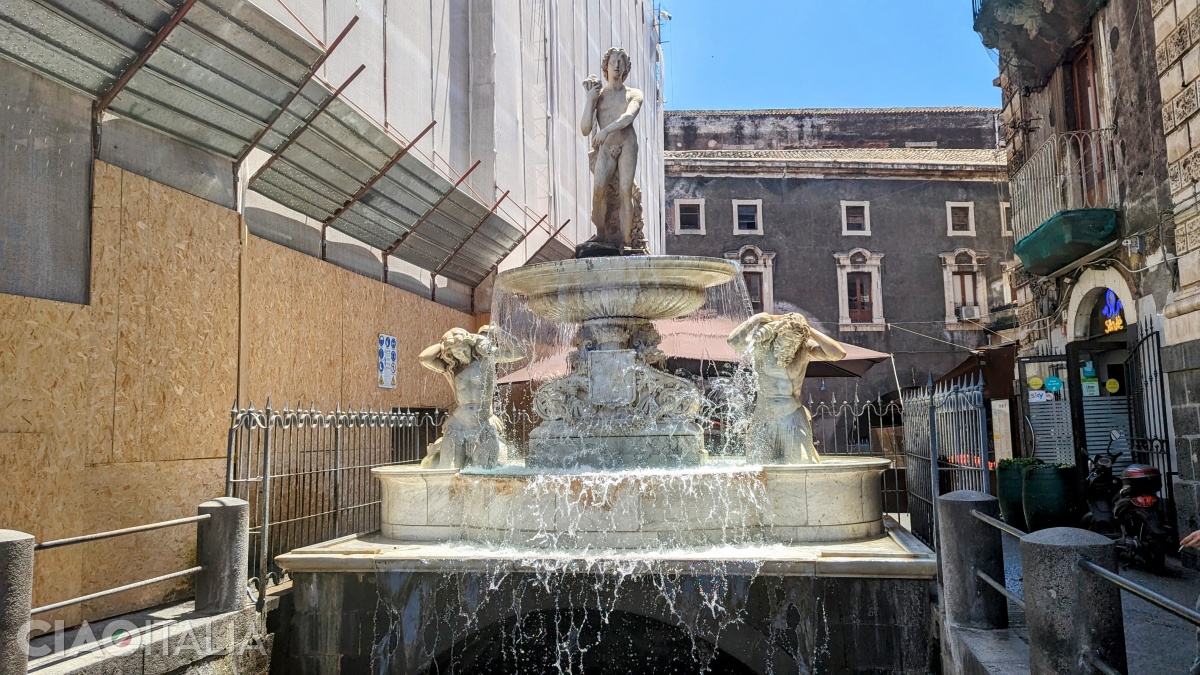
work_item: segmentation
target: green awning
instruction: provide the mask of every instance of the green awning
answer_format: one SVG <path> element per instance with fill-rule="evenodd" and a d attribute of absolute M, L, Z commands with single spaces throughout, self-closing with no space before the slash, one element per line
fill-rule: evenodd
<path fill-rule="evenodd" d="M 1118 237 L 1116 209 L 1089 208 L 1060 211 L 1015 245 L 1014 251 L 1027 271 L 1036 275 L 1045 276 L 1114 241 Z"/>

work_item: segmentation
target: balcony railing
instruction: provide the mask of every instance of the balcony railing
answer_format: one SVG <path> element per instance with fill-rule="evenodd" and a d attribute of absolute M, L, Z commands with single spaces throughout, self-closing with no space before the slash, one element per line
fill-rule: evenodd
<path fill-rule="evenodd" d="M 1018 243 L 1059 212 L 1093 208 L 1117 208 L 1119 198 L 1111 128 L 1054 134 L 1017 170 L 1010 182 L 1014 234 Z"/>

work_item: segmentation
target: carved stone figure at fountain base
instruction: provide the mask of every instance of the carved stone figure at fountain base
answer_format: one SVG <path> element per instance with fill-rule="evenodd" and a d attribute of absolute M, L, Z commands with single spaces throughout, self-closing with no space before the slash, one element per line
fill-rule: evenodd
<path fill-rule="evenodd" d="M 571 372 L 566 376 L 544 384 L 535 394 L 534 409 L 545 422 L 531 433 L 526 465 L 531 468 L 586 469 L 676 468 L 700 465 L 703 453 L 703 432 L 697 421 L 702 398 L 693 383 L 662 371 L 666 356 L 657 348 L 662 339 L 651 320 L 613 318 L 585 320 L 576 335 L 570 360 Z"/>

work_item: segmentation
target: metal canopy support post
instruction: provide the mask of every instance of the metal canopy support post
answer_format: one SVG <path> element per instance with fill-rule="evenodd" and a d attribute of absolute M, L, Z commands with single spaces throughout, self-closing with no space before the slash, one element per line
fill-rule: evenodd
<path fill-rule="evenodd" d="M 557 236 L 570 222 L 569 218 L 565 223 L 552 233 L 548 239 L 529 257 L 531 259 L 540 254 Z M 532 228 L 529 232 L 532 233 Z"/>
<path fill-rule="evenodd" d="M 437 124 L 436 120 L 425 127 L 419 134 L 393 155 L 385 165 L 347 201 L 322 224 L 321 235 L 321 259 L 326 260 L 327 228 L 364 196 L 388 172 Z M 385 254 L 384 259 L 384 281 L 386 282 L 386 275 L 387 263 Z"/>
<path fill-rule="evenodd" d="M 186 0 L 158 31 L 147 47 L 139 53 L 135 59 L 118 78 L 110 88 L 97 102 L 94 109 L 98 123 L 100 113 L 106 110 L 124 88 L 148 61 L 171 33 L 182 21 L 187 13 L 195 4 L 197 0 Z"/>
<path fill-rule="evenodd" d="M 326 100 L 322 102 L 286 140 L 275 153 L 271 155 L 249 180 L 247 186 L 251 185 L 274 164 L 277 159 L 304 133 L 315 120 L 365 69 L 365 65 L 360 65 Z"/>
<path fill-rule="evenodd" d="M 496 272 L 499 266 L 533 231 L 539 225 L 547 218 L 541 219 L 535 225 L 525 232 L 523 236 L 501 256 L 497 262 L 484 276 L 485 278 Z M 567 219 L 562 225 L 553 232 L 547 242 L 551 241 L 567 227 L 571 223 L 571 219 Z"/>
<path fill-rule="evenodd" d="M 479 220 L 477 224 L 465 238 L 457 244 L 446 259 L 432 272 L 432 276 L 437 277 L 460 251 L 465 245 L 482 227 L 486 222 L 496 211 L 500 205 L 509 195 L 511 191 L 505 191 L 496 203 L 490 208 L 485 216 Z M 538 223 L 543 222 L 547 216 L 544 216 Z"/>
<path fill-rule="evenodd" d="M 260 143 L 267 133 L 282 117 L 338 46 L 360 19 L 356 14 L 347 24 L 326 50 L 314 63 L 306 74 L 297 85 L 292 94 L 280 105 L 279 109 L 236 159 L 234 163 L 235 167 L 240 166 L 245 160 L 253 149 Z"/>
<path fill-rule="evenodd" d="M 384 268 L 384 280 L 386 284 L 388 275 L 387 259 L 434 213 L 447 198 L 455 192 L 458 188 L 481 163 L 481 160 L 476 160 L 451 187 L 451 188 L 441 195 L 412 226 L 409 230 L 402 235 L 392 246 L 385 250 L 383 254 Z"/>

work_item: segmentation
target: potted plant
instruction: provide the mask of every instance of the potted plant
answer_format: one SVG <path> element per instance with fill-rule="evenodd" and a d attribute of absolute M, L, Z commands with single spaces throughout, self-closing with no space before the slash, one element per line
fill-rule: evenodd
<path fill-rule="evenodd" d="M 1023 468 L 1022 506 L 1029 532 L 1052 527 L 1068 527 L 1076 524 L 1075 511 L 1077 503 L 1077 469 L 1073 464 L 1037 464 Z"/>
<path fill-rule="evenodd" d="M 1043 464 L 1042 460 L 1035 457 L 1017 457 L 1000 460 L 997 466 L 997 494 L 1002 519 L 1010 525 L 1024 531 L 1028 529 L 1024 515 L 1022 502 L 1023 492 L 1023 470 L 1027 467 Z"/>

